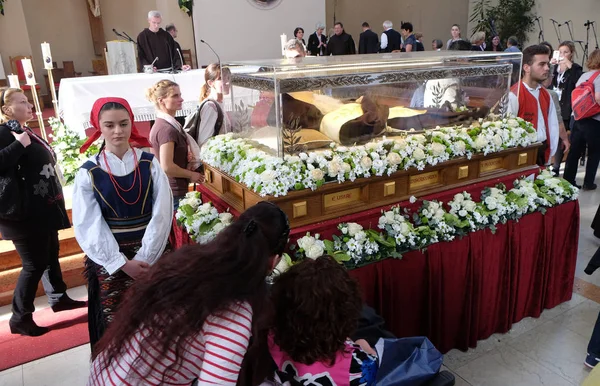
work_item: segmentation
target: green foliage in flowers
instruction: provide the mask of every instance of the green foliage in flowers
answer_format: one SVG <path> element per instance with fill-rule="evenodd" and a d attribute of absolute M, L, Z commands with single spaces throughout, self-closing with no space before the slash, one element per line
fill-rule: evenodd
<path fill-rule="evenodd" d="M 92 145 L 83 155 L 78 151 L 86 140 L 86 138 L 70 129 L 59 119 L 53 117 L 48 120 L 52 130 L 52 134 L 50 134 L 52 141 L 51 145 L 56 154 L 58 163 L 64 176 L 66 185 L 69 185 L 73 183 L 77 172 L 80 167 L 91 155 L 96 154 L 100 150 L 97 144 Z"/>

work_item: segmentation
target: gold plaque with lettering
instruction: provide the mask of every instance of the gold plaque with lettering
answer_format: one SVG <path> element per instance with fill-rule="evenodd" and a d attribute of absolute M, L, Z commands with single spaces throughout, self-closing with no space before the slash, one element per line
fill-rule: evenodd
<path fill-rule="evenodd" d="M 411 176 L 410 175 L 409 184 L 411 190 L 421 189 L 438 184 L 440 176 L 439 171 L 434 171 L 432 172 L 422 173 L 417 175 Z"/>
<path fill-rule="evenodd" d="M 484 160 L 480 162 L 480 173 L 484 173 L 492 171 L 503 168 L 504 159 L 501 157 L 497 158 L 495 158 L 487 160 Z"/>
<path fill-rule="evenodd" d="M 528 159 L 528 154 L 526 153 L 520 153 L 518 157 L 518 164 L 519 166 L 527 163 Z"/>
<path fill-rule="evenodd" d="M 458 169 L 458 179 L 463 179 L 468 177 L 469 173 L 469 166 L 467 165 L 463 166 L 460 166 Z"/>
<path fill-rule="evenodd" d="M 324 203 L 324 208 L 327 209 L 338 206 L 344 205 L 355 202 L 359 202 L 361 197 L 361 188 L 354 188 L 324 195 L 323 197 Z"/>
<path fill-rule="evenodd" d="M 305 201 L 301 201 L 303 202 L 299 202 L 293 203 L 293 218 L 297 218 L 302 217 L 307 215 L 307 202 Z"/>
<path fill-rule="evenodd" d="M 384 197 L 391 196 L 395 194 L 395 190 L 396 184 L 395 182 L 389 182 L 384 184 Z"/>

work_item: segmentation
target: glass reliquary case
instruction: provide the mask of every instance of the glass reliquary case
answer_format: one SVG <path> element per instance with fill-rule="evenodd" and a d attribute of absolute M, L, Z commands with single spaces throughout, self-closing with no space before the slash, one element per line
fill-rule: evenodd
<path fill-rule="evenodd" d="M 332 144 L 347 146 L 364 144 L 379 137 L 407 136 L 439 127 L 466 126 L 492 114 L 505 115 L 511 85 L 519 81 L 522 53 L 490 53 L 463 51 L 447 51 L 373 55 L 359 55 L 328 57 L 313 57 L 232 63 L 224 67 L 224 74 L 231 73 L 226 104 L 232 125 L 232 131 L 263 145 L 277 156 L 330 148 Z"/>

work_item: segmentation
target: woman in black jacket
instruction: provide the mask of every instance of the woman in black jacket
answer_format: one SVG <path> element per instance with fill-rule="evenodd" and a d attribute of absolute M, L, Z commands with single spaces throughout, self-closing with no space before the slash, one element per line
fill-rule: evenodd
<path fill-rule="evenodd" d="M 40 336 L 49 330 L 45 327 L 40 327 L 33 321 L 34 301 L 37 288 L 41 279 L 50 304 L 54 312 L 83 307 L 86 303 L 72 300 L 67 295 L 58 259 L 59 249 L 58 230 L 69 228 L 70 224 L 67 214 L 61 185 L 59 181 L 55 155 L 48 143 L 35 134 L 25 125 L 32 117 L 32 107 L 22 90 L 14 88 L 5 88 L 0 90 L 0 229 L 3 239 L 11 240 L 22 261 L 22 267 L 13 296 L 12 309 L 13 314 L 9 322 L 11 333 L 32 336 Z"/>
<path fill-rule="evenodd" d="M 578 64 L 573 62 L 573 58 L 575 51 L 575 44 L 571 41 L 565 41 L 560 44 L 559 49 L 560 55 L 555 67 L 551 87 L 559 94 L 562 117 L 566 129 L 569 130 L 572 110 L 571 105 L 571 94 L 583 72 L 583 68 Z M 563 159 L 563 147 L 562 142 L 559 138 L 559 144 L 555 155 L 554 168 L 554 174 L 558 176 L 561 163 Z"/>
<path fill-rule="evenodd" d="M 309 36 L 307 49 L 308 55 L 315 56 L 322 56 L 326 55 L 327 49 L 327 37 L 324 33 L 325 26 L 321 23 L 317 23 L 315 32 Z"/>

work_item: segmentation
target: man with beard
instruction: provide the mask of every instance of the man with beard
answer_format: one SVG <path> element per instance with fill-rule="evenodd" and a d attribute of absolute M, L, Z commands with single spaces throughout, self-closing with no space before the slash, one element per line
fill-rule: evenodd
<path fill-rule="evenodd" d="M 509 112 L 533 124 L 537 131 L 538 141 L 543 144 L 538 150 L 537 164 L 541 166 L 548 165 L 558 146 L 559 126 L 556 109 L 549 93 L 542 85 L 550 73 L 548 48 L 543 45 L 528 46 L 523 52 L 522 81 L 512 86 L 509 96 Z"/>
<path fill-rule="evenodd" d="M 340 21 L 334 24 L 334 34 L 329 40 L 327 48 L 330 55 L 343 55 L 356 54 L 355 43 L 351 35 L 345 33 L 343 25 Z"/>

